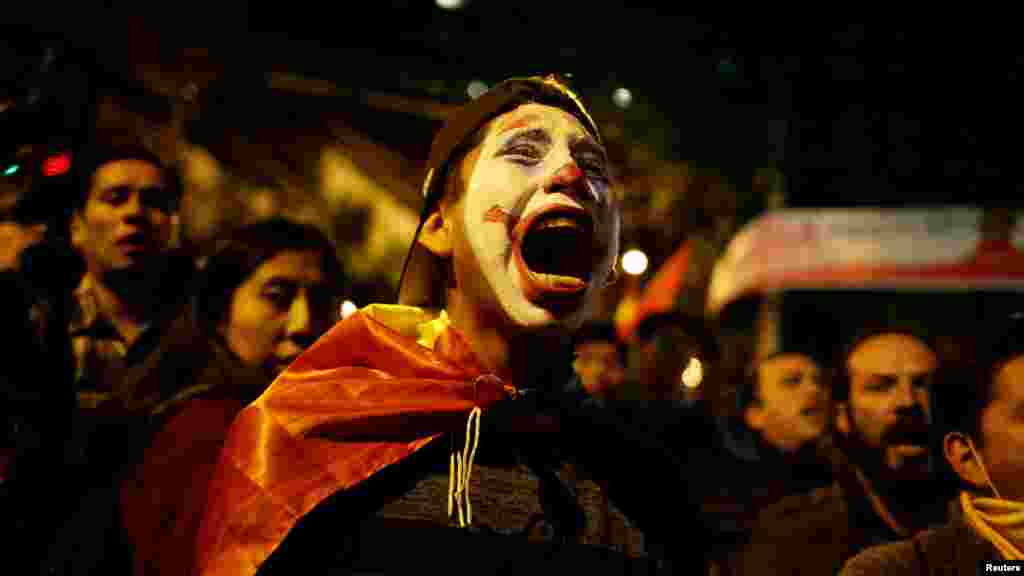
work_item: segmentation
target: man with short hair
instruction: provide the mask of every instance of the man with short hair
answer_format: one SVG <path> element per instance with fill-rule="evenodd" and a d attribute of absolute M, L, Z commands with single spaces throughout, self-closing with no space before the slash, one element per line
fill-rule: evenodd
<path fill-rule="evenodd" d="M 1012 319 L 1000 327 L 980 326 L 976 334 L 994 333 L 980 358 L 971 366 L 957 372 L 944 387 L 942 412 L 948 416 L 942 426 L 948 430 L 943 443 L 945 460 L 962 484 L 962 491 L 949 505 L 949 519 L 943 526 L 918 533 L 911 539 L 869 548 L 849 560 L 841 573 L 845 576 L 885 574 L 982 574 L 985 564 L 998 564 L 1003 560 L 1024 561 L 1024 533 L 1021 516 L 1024 506 L 1024 356 L 1024 326 L 1019 319 Z"/>
<path fill-rule="evenodd" d="M 829 393 L 824 383 L 821 369 L 817 361 L 805 354 L 797 352 L 780 352 L 761 359 L 751 369 L 753 374 L 748 385 L 742 387 L 744 398 L 742 409 L 742 419 L 750 429 L 756 432 L 765 445 L 782 454 L 792 454 L 805 447 L 826 432 L 829 414 Z"/>
<path fill-rule="evenodd" d="M 831 464 L 824 449 L 830 423 L 830 394 L 817 358 L 822 352 L 805 342 L 788 342 L 781 348 L 750 361 L 738 386 L 735 415 L 716 419 L 720 442 L 709 450 L 709 458 L 718 473 L 708 479 L 704 490 L 703 509 L 709 518 L 716 518 L 722 534 L 716 541 L 718 563 L 723 573 L 731 572 L 735 554 L 745 543 L 760 511 L 788 495 L 800 494 L 832 483 Z"/>
<path fill-rule="evenodd" d="M 501 82 L 454 113 L 434 139 L 424 187 L 425 207 L 401 284 L 399 305 L 371 305 L 341 321 L 279 376 L 268 390 L 236 418 L 228 435 L 197 542 L 197 572 L 207 574 L 292 573 L 310 567 L 402 574 L 430 569 L 501 573 L 560 566 L 577 570 L 629 571 L 647 563 L 574 543 L 585 521 L 571 492 L 555 473 L 566 450 L 600 475 L 619 482 L 627 511 L 644 527 L 679 523 L 693 518 L 681 493 L 684 470 L 651 439 L 616 425 L 606 412 L 580 404 L 572 378 L 571 333 L 582 325 L 597 292 L 611 280 L 618 251 L 620 222 L 600 132 L 577 96 L 557 77 L 532 77 Z M 702 549 L 698 543 L 691 554 L 699 562 Z"/>
<path fill-rule="evenodd" d="M 39 402 L 50 407 L 49 424 L 65 431 L 59 448 L 41 447 L 15 462 L 12 492 L 43 490 L 52 477 L 66 475 L 76 479 L 56 493 L 67 500 L 52 497 L 58 517 L 52 524 L 40 527 L 50 562 L 63 560 L 102 571 L 121 571 L 125 552 L 118 541 L 117 478 L 123 466 L 133 461 L 148 441 L 148 410 L 172 394 L 204 358 L 187 306 L 188 287 L 194 267 L 190 256 L 174 248 L 181 191 L 174 171 L 144 147 L 94 144 L 74 156 L 72 198 L 65 207 L 56 201 L 50 209 L 70 212 L 68 238 L 85 271 L 77 285 L 56 286 L 67 294 L 34 294 L 32 321 L 43 344 L 64 341 L 70 365 L 53 373 L 65 375 L 67 382 L 55 377 L 37 385 L 47 386 Z M 3 258 L 30 287 L 68 273 L 47 257 L 32 262 L 26 245 L 23 254 Z M 45 348 L 49 371 L 65 360 L 56 349 Z M 39 246 L 35 258 L 48 252 L 61 253 L 60 243 Z M 66 396 L 76 404 L 72 411 L 62 404 Z M 67 318 L 58 318 L 57 310 L 67 310 Z M 64 234 L 51 230 L 50 234 L 59 239 Z"/>
<path fill-rule="evenodd" d="M 940 364 L 930 344 L 912 332 L 887 327 L 871 330 L 855 340 L 846 353 L 832 394 L 836 405 L 835 441 L 845 465 L 837 466 L 834 484 L 805 495 L 788 497 L 763 511 L 738 562 L 740 573 L 813 574 L 836 573 L 847 559 L 868 546 L 905 538 L 941 519 L 941 507 L 937 507 L 929 462 L 929 430 L 932 381 Z"/>

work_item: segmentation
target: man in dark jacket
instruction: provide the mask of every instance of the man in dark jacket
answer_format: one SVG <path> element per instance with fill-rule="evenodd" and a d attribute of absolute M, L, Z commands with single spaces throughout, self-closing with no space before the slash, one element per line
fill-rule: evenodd
<path fill-rule="evenodd" d="M 765 354 L 749 363 L 738 388 L 736 414 L 716 420 L 721 441 L 709 458 L 717 472 L 708 482 L 703 494 L 703 509 L 708 518 L 715 520 L 723 535 L 716 542 L 723 571 L 731 572 L 731 558 L 746 540 L 760 511 L 786 496 L 800 494 L 831 483 L 831 465 L 825 445 L 831 411 L 829 389 L 818 357 L 822 354 L 809 342 L 793 342 L 776 351 Z"/>
<path fill-rule="evenodd" d="M 934 492 L 928 452 L 931 384 L 939 363 L 935 354 L 920 336 L 883 326 L 855 339 L 846 353 L 832 392 L 836 405 L 836 478 L 832 485 L 804 495 L 788 497 L 761 512 L 748 544 L 738 559 L 739 574 L 829 574 L 837 572 L 846 560 L 866 547 L 905 538 L 942 520 L 943 504 Z"/>
<path fill-rule="evenodd" d="M 42 243 L 20 242 L 0 259 L 9 290 L 21 290 L 23 297 L 6 300 L 5 305 L 30 304 L 17 310 L 29 320 L 31 329 L 16 336 L 22 344 L 31 343 L 39 353 L 11 359 L 10 366 L 32 363 L 31 370 L 13 370 L 12 386 L 35 398 L 37 406 L 24 408 L 38 417 L 21 428 L 55 430 L 45 444 L 20 442 L 10 476 L 12 501 L 18 505 L 14 520 L 25 524 L 19 536 L 30 540 L 18 551 L 46 556 L 50 564 L 68 561 L 83 573 L 123 570 L 117 559 L 126 557 L 111 534 L 117 525 L 116 478 L 122 466 L 140 452 L 146 441 L 146 408 L 173 394 L 179 378 L 153 376 L 161 372 L 184 377 L 200 367 L 187 361 L 200 356 L 177 353 L 197 349 L 185 298 L 194 267 L 190 257 L 174 245 L 181 191 L 175 172 L 147 149 L 134 146 L 107 146 L 95 143 L 75 156 L 70 200 L 70 230 L 48 229 Z M 58 212 L 67 208 L 56 201 L 48 208 Z M 57 488 L 54 481 L 74 477 Z M 35 551 L 35 544 L 49 547 L 45 552 Z M 53 514 L 42 512 L 49 505 Z M 24 376 L 34 372 L 39 379 Z"/>
<path fill-rule="evenodd" d="M 867 549 L 848 561 L 841 575 L 982 574 L 988 564 L 998 566 L 1005 560 L 1021 562 L 1024 558 L 1024 442 L 1022 410 L 1024 406 L 1024 327 L 1018 319 L 994 330 L 995 336 L 973 367 L 959 371 L 945 384 L 942 399 L 948 432 L 943 445 L 945 459 L 965 488 L 950 506 L 950 517 L 945 525 L 919 533 L 911 539 Z M 993 329 L 979 326 L 979 335 Z"/>

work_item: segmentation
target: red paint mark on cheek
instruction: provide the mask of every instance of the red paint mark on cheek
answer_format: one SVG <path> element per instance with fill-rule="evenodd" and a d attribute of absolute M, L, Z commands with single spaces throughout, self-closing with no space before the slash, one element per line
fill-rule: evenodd
<path fill-rule="evenodd" d="M 484 221 L 491 223 L 503 223 L 513 228 L 518 220 L 518 218 L 510 214 L 498 205 L 494 205 L 484 214 Z"/>

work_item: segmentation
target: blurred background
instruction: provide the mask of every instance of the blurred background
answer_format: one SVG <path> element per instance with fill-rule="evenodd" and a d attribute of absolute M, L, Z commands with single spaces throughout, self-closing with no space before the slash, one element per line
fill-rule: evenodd
<path fill-rule="evenodd" d="M 624 204 L 624 279 L 608 290 L 598 314 L 632 326 L 644 312 L 643 289 L 663 269 L 670 282 L 659 296 L 673 309 L 700 316 L 712 264 L 736 231 L 765 209 L 787 206 L 1020 205 L 1020 183 L 1011 178 L 1019 116 L 1015 89 L 1021 58 L 999 45 L 1006 35 L 993 22 L 899 23 L 885 15 L 850 24 L 845 17 L 735 15 L 715 20 L 654 7 L 519 1 L 426 0 L 338 6 L 242 3 L 85 7 L 10 19 L 0 42 L 0 121 L 3 206 L 10 206 L 35 177 L 60 182 L 75 142 L 97 131 L 144 141 L 180 166 L 186 186 L 183 241 L 200 245 L 225 226 L 278 214 L 317 224 L 334 238 L 353 280 L 354 305 L 393 300 L 401 262 L 418 221 L 420 183 L 432 136 L 451 108 L 511 75 L 566 73 L 603 126 Z M 41 205 L 60 205 L 62 187 L 53 185 Z"/>

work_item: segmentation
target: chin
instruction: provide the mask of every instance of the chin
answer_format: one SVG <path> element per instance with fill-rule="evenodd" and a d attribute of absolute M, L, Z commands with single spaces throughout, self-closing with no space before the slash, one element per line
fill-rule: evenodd
<path fill-rule="evenodd" d="M 585 307 L 579 305 L 570 308 L 548 307 L 530 303 L 528 305 L 505 311 L 512 323 L 520 328 L 542 332 L 552 331 L 564 333 L 570 333 L 576 331 L 582 324 L 585 318 Z"/>

